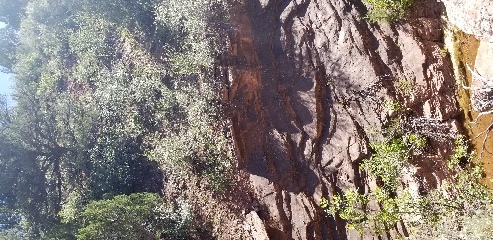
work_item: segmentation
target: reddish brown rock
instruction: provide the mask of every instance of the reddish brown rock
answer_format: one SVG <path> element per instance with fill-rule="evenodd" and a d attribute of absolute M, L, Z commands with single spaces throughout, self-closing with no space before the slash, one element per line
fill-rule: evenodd
<path fill-rule="evenodd" d="M 267 233 L 263 222 L 260 218 L 256 212 L 252 211 L 246 215 L 246 219 L 245 221 L 244 228 L 247 233 L 248 238 L 254 240 L 268 240 L 269 238 Z"/>
<path fill-rule="evenodd" d="M 231 40 L 230 73 L 231 85 L 226 95 L 230 109 L 234 139 L 240 167 L 250 174 L 249 181 L 261 206 L 259 216 L 266 224 L 270 239 L 357 239 L 356 233 L 347 230 L 343 221 L 325 215 L 318 205 L 321 196 L 328 197 L 347 188 L 357 188 L 367 191 L 369 185 L 358 169 L 358 165 L 368 154 L 368 134 L 379 130 L 389 121 L 388 111 L 382 102 L 391 99 L 404 102 L 410 116 L 418 117 L 425 115 L 444 122 L 458 115 L 451 63 L 440 54 L 442 33 L 440 29 L 440 4 L 435 1 L 425 1 L 414 9 L 409 23 L 404 22 L 390 26 L 369 23 L 363 17 L 366 9 L 361 1 L 339 0 L 244 0 L 243 5 L 239 5 L 231 11 L 232 23 L 237 30 Z M 412 83 L 412 91 L 406 95 L 396 95 L 395 80 L 403 77 Z"/>

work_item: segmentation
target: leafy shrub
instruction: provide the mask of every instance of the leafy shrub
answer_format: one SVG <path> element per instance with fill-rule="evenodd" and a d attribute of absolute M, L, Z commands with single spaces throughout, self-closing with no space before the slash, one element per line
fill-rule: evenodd
<path fill-rule="evenodd" d="M 414 84 L 412 81 L 412 80 L 405 78 L 398 78 L 394 83 L 394 87 L 396 88 L 397 92 L 404 96 L 408 96 L 412 94 L 414 89 Z"/>
<path fill-rule="evenodd" d="M 381 188 L 377 188 L 368 194 L 361 194 L 353 190 L 345 190 L 342 195 L 336 195 L 331 199 L 330 204 L 324 197 L 321 201 L 321 207 L 329 214 L 333 215 L 337 214 L 341 218 L 348 222 L 348 228 L 357 230 L 361 236 L 365 230 L 371 230 L 372 234 L 380 235 L 388 231 L 400 221 L 403 217 L 421 213 L 422 209 L 420 209 L 423 205 L 420 198 L 414 196 L 409 192 L 405 191 L 401 191 L 393 198 L 389 192 Z M 376 205 L 369 205 L 370 202 L 376 203 Z"/>
<path fill-rule="evenodd" d="M 50 228 L 60 227 L 60 215 L 70 221 L 79 218 L 83 207 L 88 201 L 101 199 L 114 194 L 128 194 L 138 191 L 156 192 L 163 176 L 154 162 L 148 164 L 147 159 L 158 161 L 169 172 L 186 177 L 185 172 L 207 178 L 214 188 L 223 188 L 228 181 L 224 176 L 230 166 L 226 139 L 222 136 L 224 128 L 218 98 L 222 82 L 211 68 L 227 38 L 222 37 L 224 24 L 220 20 L 210 24 L 210 19 L 224 17 L 226 4 L 222 0 L 189 1 L 172 0 L 166 1 L 146 0 L 124 1 L 119 0 L 47 1 L 22 0 L 26 3 L 13 14 L 21 19 L 19 29 L 12 30 L 12 34 L 0 30 L 0 35 L 12 37 L 17 49 L 12 50 L 12 70 L 15 75 L 17 96 L 12 119 L 0 114 L 0 143 L 1 166 L 8 174 L 1 175 L 0 181 L 7 183 L 6 198 L 29 225 L 28 236 L 35 240 L 50 234 Z M 53 239 L 65 239 L 65 232 L 54 229 Z M 6 53 L 2 52 L 0 58 L 4 63 Z"/>
<path fill-rule="evenodd" d="M 169 30 L 174 40 L 164 44 L 165 58 L 169 66 L 167 73 L 171 80 L 170 88 L 162 102 L 162 106 L 167 106 L 162 110 L 157 110 L 154 119 L 165 126 L 163 131 L 157 131 L 146 135 L 144 139 L 147 146 L 146 155 L 149 159 L 161 163 L 166 171 L 175 173 L 179 176 L 185 176 L 184 172 L 191 171 L 208 179 L 211 186 L 215 189 L 224 189 L 227 184 L 226 174 L 230 168 L 230 157 L 227 150 L 227 141 L 220 131 L 225 123 L 218 117 L 221 113 L 218 98 L 218 90 L 221 86 L 221 80 L 210 70 L 217 55 L 224 50 L 225 42 L 224 34 L 225 30 L 221 23 L 227 8 L 226 0 L 213 0 L 186 2 L 179 0 L 169 0 L 155 5 L 156 21 L 157 26 Z M 221 18 L 219 23 L 213 23 L 209 20 L 215 17 Z"/>
<path fill-rule="evenodd" d="M 440 54 L 443 58 L 447 57 L 448 53 L 449 55 L 447 48 L 443 47 L 445 48 L 440 49 L 439 54 L 440 52 Z"/>
<path fill-rule="evenodd" d="M 413 4 L 415 0 L 363 0 L 367 3 L 370 4 L 372 8 L 366 17 L 368 18 L 370 22 L 394 22 L 398 20 L 402 19 L 406 16 L 409 9 Z"/>
<path fill-rule="evenodd" d="M 360 166 L 360 168 L 365 169 L 378 180 L 382 182 L 384 189 L 391 190 L 397 188 L 398 184 L 398 178 L 400 180 L 401 172 L 410 157 L 410 150 L 402 139 L 393 139 L 393 140 L 380 143 L 375 143 L 371 144 L 374 154 L 368 159 L 363 160 L 363 162 Z"/>
<path fill-rule="evenodd" d="M 490 239 L 493 235 L 493 209 L 491 205 L 486 208 L 475 210 L 472 215 L 465 215 L 463 219 L 463 227 L 457 232 L 450 232 L 451 234 L 447 237 L 450 239 L 456 236 L 463 238 L 461 239 L 475 240 Z"/>
<path fill-rule="evenodd" d="M 430 190 L 427 194 L 419 195 L 403 189 L 398 180 L 401 176 L 400 172 L 404 167 L 412 152 L 426 145 L 426 140 L 415 134 L 409 134 L 399 138 L 372 145 L 374 152 L 371 158 L 364 160 L 360 167 L 365 169 L 380 181 L 381 186 L 365 194 L 352 190 L 346 190 L 340 195 L 335 195 L 329 200 L 322 198 L 319 205 L 329 214 L 338 216 L 348 222 L 348 228 L 355 229 L 361 234 L 368 232 L 375 235 L 381 235 L 393 228 L 399 221 L 404 220 L 409 226 L 408 230 L 411 234 L 419 239 L 488 239 L 481 237 L 490 235 L 489 228 L 478 227 L 474 224 L 484 219 L 491 226 L 491 218 L 486 214 L 491 213 L 493 196 L 489 190 L 479 182 L 483 173 L 482 166 L 467 163 L 464 169 L 459 165 L 452 165 L 455 173 L 441 189 Z M 450 161 L 453 164 L 457 164 L 459 159 L 471 159 L 471 153 L 467 153 L 467 146 L 463 137 L 457 137 L 455 152 Z M 457 229 L 461 226 L 459 235 Z"/>
<path fill-rule="evenodd" d="M 465 137 L 463 135 L 459 135 L 455 141 L 455 144 L 454 153 L 447 162 L 447 164 L 448 168 L 452 170 L 455 167 L 460 163 L 460 160 L 466 157 L 472 157 L 471 156 L 468 152 L 468 147 L 466 143 Z M 471 160 L 471 158 L 470 159 L 467 160 Z"/>
<path fill-rule="evenodd" d="M 173 209 L 165 205 L 162 200 L 158 195 L 150 193 L 135 193 L 130 195 L 118 195 L 111 199 L 95 201 L 91 202 L 85 207 L 80 219 L 82 226 L 78 231 L 78 239 L 126 239 L 130 240 L 137 239 L 187 239 L 193 232 L 193 214 L 187 204 L 181 204 L 178 209 Z"/>
<path fill-rule="evenodd" d="M 385 107 L 388 111 L 398 111 L 402 109 L 403 109 L 404 106 L 398 101 L 391 100 L 387 100 L 383 102 Z"/>
<path fill-rule="evenodd" d="M 218 35 L 224 30 L 217 27 L 211 31 L 209 21 L 213 14 L 220 14 L 226 7 L 226 1 L 220 0 L 190 1 L 186 2 L 179 0 L 163 1 L 156 6 L 156 22 L 170 29 L 181 43 L 179 47 L 174 49 L 170 57 L 172 64 L 172 72 L 178 75 L 187 75 L 199 73 L 205 68 L 210 67 L 214 60 L 214 53 L 221 50 L 216 48 L 222 44 L 217 44 L 223 41 Z"/>

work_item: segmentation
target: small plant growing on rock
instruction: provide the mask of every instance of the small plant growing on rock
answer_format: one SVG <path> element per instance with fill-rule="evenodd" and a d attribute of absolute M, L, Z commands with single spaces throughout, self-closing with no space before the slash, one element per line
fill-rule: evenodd
<path fill-rule="evenodd" d="M 463 135 L 459 135 L 456 140 L 455 143 L 454 153 L 447 162 L 447 164 L 448 168 L 452 170 L 453 168 L 459 164 L 461 159 L 465 157 L 469 157 L 470 155 L 467 150 L 468 150 L 468 147 L 466 143 L 465 138 Z"/>
<path fill-rule="evenodd" d="M 382 186 L 385 190 L 392 191 L 399 187 L 398 180 L 401 176 L 401 172 L 414 152 L 422 150 L 426 144 L 426 139 L 416 134 L 406 134 L 401 137 L 397 137 L 380 143 L 371 143 L 371 147 L 374 152 L 370 158 L 364 159 L 359 168 L 366 170 L 380 181 Z"/>
<path fill-rule="evenodd" d="M 391 23 L 403 19 L 407 15 L 409 8 L 414 4 L 413 0 L 364 0 L 365 3 L 370 4 L 372 8 L 366 16 L 369 21 L 373 23 L 378 22 L 387 22 Z"/>
<path fill-rule="evenodd" d="M 448 54 L 448 52 L 446 48 L 442 48 L 444 49 L 440 49 L 440 54 L 444 59 Z"/>
<path fill-rule="evenodd" d="M 396 91 L 400 94 L 404 96 L 408 96 L 412 94 L 414 90 L 414 84 L 412 80 L 405 78 L 400 78 L 396 80 L 394 84 Z"/>
<path fill-rule="evenodd" d="M 385 189 L 389 190 L 397 188 L 398 183 L 397 181 L 400 177 L 401 172 L 410 156 L 410 152 L 404 141 L 401 139 L 395 139 L 390 141 L 381 143 L 372 143 L 371 147 L 375 153 L 369 158 L 364 160 L 360 166 L 360 168 L 367 170 L 372 175 L 376 177 L 382 184 Z"/>
<path fill-rule="evenodd" d="M 490 229 L 474 227 L 473 223 L 484 219 L 490 227 L 492 220 L 487 213 L 492 213 L 492 196 L 490 191 L 478 181 L 483 173 L 481 166 L 470 166 L 470 164 L 464 168 L 458 165 L 454 166 L 455 173 L 441 189 L 430 190 L 425 194 L 414 193 L 406 189 L 398 180 L 401 176 L 400 172 L 410 158 L 412 152 L 426 145 L 426 140 L 418 135 L 414 134 L 409 134 L 380 143 L 371 145 L 374 153 L 370 159 L 364 160 L 360 167 L 367 170 L 371 175 L 379 180 L 378 187 L 363 194 L 354 190 L 346 190 L 339 195 L 335 195 L 329 200 L 321 198 L 321 206 L 325 212 L 331 215 L 337 216 L 346 221 L 348 229 L 354 229 L 360 234 L 382 235 L 396 227 L 397 223 L 403 220 L 408 227 L 408 232 L 415 237 L 423 239 L 488 239 L 486 238 L 473 238 L 477 236 L 490 236 Z M 458 159 L 466 158 L 471 159 L 471 154 L 467 152 L 467 146 L 464 138 L 459 136 L 456 142 L 455 153 L 451 158 L 451 162 L 458 164 Z M 476 228 L 479 232 L 471 231 Z"/>
<path fill-rule="evenodd" d="M 383 102 L 385 107 L 388 111 L 393 111 L 393 112 L 401 110 L 404 106 L 399 101 L 391 100 L 387 100 Z"/>
<path fill-rule="evenodd" d="M 348 229 L 354 229 L 361 235 L 367 230 L 377 235 L 381 235 L 392 228 L 406 215 L 418 214 L 424 206 L 422 199 L 415 197 L 408 191 L 401 191 L 396 197 L 392 197 L 389 192 L 382 188 L 378 188 L 367 194 L 361 194 L 353 190 L 345 190 L 342 195 L 337 195 L 332 198 L 331 202 L 323 206 L 324 211 L 331 215 L 337 215 L 348 222 Z M 368 204 L 372 202 L 373 204 Z"/>

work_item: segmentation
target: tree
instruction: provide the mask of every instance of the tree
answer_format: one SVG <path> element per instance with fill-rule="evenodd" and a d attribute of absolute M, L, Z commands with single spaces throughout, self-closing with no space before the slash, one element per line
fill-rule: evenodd
<path fill-rule="evenodd" d="M 6 0 L 0 0 L 0 22 L 3 22 L 11 26 L 15 29 L 18 29 L 24 13 L 24 9 L 26 6 L 29 0 L 18 0 L 14 1 Z"/>
<path fill-rule="evenodd" d="M 16 88 L 15 96 L 16 106 L 1 117 L 2 130 L 0 137 L 0 170 L 6 173 L 0 176 L 0 197 L 6 207 L 4 220 L 22 218 L 25 235 L 32 238 L 74 238 L 78 226 L 61 222 L 61 215 L 67 215 L 69 209 L 81 209 L 91 201 L 100 200 L 110 196 L 140 192 L 158 192 L 162 186 L 163 175 L 157 163 L 167 163 L 173 173 L 191 169 L 222 185 L 221 175 L 229 167 L 224 138 L 217 137 L 219 106 L 217 99 L 218 81 L 209 69 L 214 59 L 211 43 L 219 40 L 206 34 L 206 23 L 212 1 L 194 3 L 190 10 L 184 2 L 176 1 L 169 5 L 153 0 L 124 1 L 64 0 L 56 1 L 28 0 L 8 5 L 20 14 L 8 15 L 9 28 L 0 34 L 6 41 L 2 42 L 0 60 L 15 74 Z M 178 10 L 176 22 L 170 22 L 162 15 L 158 20 L 159 10 Z M 206 169 L 193 168 L 198 161 Z M 177 59 L 186 61 L 182 65 Z M 198 26 L 189 25 L 198 22 Z"/>
<path fill-rule="evenodd" d="M 11 72 L 15 61 L 15 51 L 17 44 L 17 37 L 16 32 L 14 28 L 10 26 L 7 26 L 1 29 L 0 30 L 0 66 L 3 67 L 2 71 L 7 72 Z"/>

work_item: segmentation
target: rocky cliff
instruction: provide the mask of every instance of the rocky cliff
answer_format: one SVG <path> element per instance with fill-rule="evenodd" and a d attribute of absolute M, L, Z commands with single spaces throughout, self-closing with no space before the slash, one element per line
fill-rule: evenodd
<path fill-rule="evenodd" d="M 371 24 L 364 18 L 367 8 L 361 1 L 341 0 L 245 0 L 231 10 L 231 20 L 235 31 L 232 35 L 228 64 L 230 85 L 225 96 L 231 118 L 234 140 L 240 168 L 247 173 L 254 197 L 260 206 L 257 211 L 271 239 L 353 239 L 358 237 L 356 233 L 346 229 L 344 221 L 326 216 L 319 206 L 319 200 L 349 188 L 358 188 L 362 193 L 373 185 L 358 168 L 358 164 L 369 154 L 369 141 L 380 133 L 394 114 L 383 102 L 396 101 L 403 103 L 409 118 L 427 117 L 443 125 L 452 126 L 459 112 L 455 97 L 455 82 L 450 61 L 442 52 L 442 25 L 440 19 L 443 5 L 436 1 L 420 1 L 411 11 L 411 15 L 407 21 L 394 24 Z M 430 184 L 439 185 L 442 179 L 437 167 L 446 154 L 445 148 L 438 147 L 435 151 L 419 157 L 408 180 L 410 185 L 419 178 Z M 409 82 L 410 92 L 397 85 L 399 81 Z"/>

